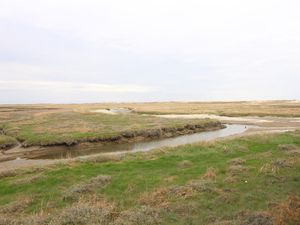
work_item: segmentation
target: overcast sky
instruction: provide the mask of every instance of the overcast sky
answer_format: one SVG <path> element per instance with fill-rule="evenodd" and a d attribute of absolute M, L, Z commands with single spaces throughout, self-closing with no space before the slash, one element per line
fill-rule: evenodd
<path fill-rule="evenodd" d="M 294 0 L 203 0 L 85 0 L 0 0 L 0 103 L 60 103 L 83 102 L 193 100 L 237 100 L 260 99 L 300 99 L 300 0 Z"/>

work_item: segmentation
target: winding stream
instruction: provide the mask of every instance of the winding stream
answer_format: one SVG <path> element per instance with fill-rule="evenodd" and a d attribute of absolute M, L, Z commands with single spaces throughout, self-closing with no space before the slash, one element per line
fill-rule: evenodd
<path fill-rule="evenodd" d="M 104 145 L 95 143 L 91 144 L 85 144 L 76 146 L 66 147 L 60 147 L 62 146 L 48 148 L 47 151 L 41 150 L 39 154 L 30 155 L 24 158 L 31 159 L 60 159 L 80 157 L 84 157 L 95 154 L 99 154 L 103 153 L 110 154 L 119 154 L 129 152 L 143 152 L 162 147 L 173 147 L 181 145 L 194 143 L 202 141 L 207 141 L 228 136 L 239 134 L 244 132 L 248 129 L 256 126 L 242 125 L 226 125 L 226 128 L 218 130 L 213 131 L 209 131 L 186 135 L 170 138 L 148 141 L 139 142 L 122 144 L 108 144 Z"/>

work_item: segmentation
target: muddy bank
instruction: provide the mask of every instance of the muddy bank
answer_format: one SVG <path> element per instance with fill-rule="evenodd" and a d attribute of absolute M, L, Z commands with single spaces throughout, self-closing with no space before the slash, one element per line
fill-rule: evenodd
<path fill-rule="evenodd" d="M 221 122 L 212 120 L 205 123 L 197 124 L 187 124 L 181 127 L 166 127 L 151 129 L 142 130 L 134 131 L 125 131 L 113 136 L 105 137 L 91 137 L 83 138 L 76 140 L 65 140 L 54 142 L 42 142 L 37 145 L 33 145 L 26 143 L 26 140 L 18 139 L 18 140 L 23 148 L 33 147 L 37 146 L 41 147 L 58 146 L 73 146 L 78 144 L 87 142 L 91 143 L 95 142 L 108 143 L 125 143 L 138 141 L 143 140 L 149 140 L 169 137 L 173 137 L 186 134 L 190 134 L 209 130 L 214 129 L 220 129 L 225 127 Z"/>
<path fill-rule="evenodd" d="M 204 124 L 188 124 L 183 127 L 168 127 L 156 129 L 151 129 L 140 131 L 125 131 L 119 135 L 106 138 L 94 138 L 82 139 L 79 141 L 66 141 L 57 143 L 43 144 L 36 146 L 27 146 L 26 143 L 21 143 L 17 146 L 8 150 L 0 152 L 0 162 L 11 160 L 18 158 L 37 158 L 45 154 L 50 151 L 60 151 L 65 148 L 84 148 L 90 145 L 108 145 L 115 144 L 132 143 L 144 141 L 156 140 L 165 138 L 176 137 L 176 136 L 192 134 L 206 131 L 210 131 L 217 130 L 225 128 L 225 125 L 218 121 L 211 121 Z"/>
<path fill-rule="evenodd" d="M 0 151 L 5 151 L 17 146 L 19 144 L 15 143 L 2 143 L 4 144 L 0 144 Z"/>

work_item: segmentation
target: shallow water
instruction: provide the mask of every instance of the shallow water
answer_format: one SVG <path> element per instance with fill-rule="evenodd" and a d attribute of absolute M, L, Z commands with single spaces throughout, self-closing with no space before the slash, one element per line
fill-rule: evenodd
<path fill-rule="evenodd" d="M 115 154 L 127 152 L 143 152 L 162 147 L 173 147 L 181 145 L 194 143 L 204 141 L 214 140 L 215 139 L 238 134 L 245 132 L 248 129 L 255 126 L 237 125 L 226 125 L 226 128 L 218 130 L 213 131 L 209 131 L 186 135 L 170 138 L 148 141 L 139 142 L 122 144 L 107 144 L 105 145 L 96 143 L 88 144 L 83 144 L 78 146 L 64 147 L 52 147 L 48 149 L 33 157 L 27 157 L 33 159 L 53 159 L 72 158 L 76 157 L 102 153 L 110 153 Z"/>

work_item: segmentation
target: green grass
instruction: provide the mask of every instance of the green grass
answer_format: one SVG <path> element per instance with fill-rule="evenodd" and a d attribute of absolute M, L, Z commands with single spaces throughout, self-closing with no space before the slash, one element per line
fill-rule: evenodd
<path fill-rule="evenodd" d="M 55 209 L 67 207 L 72 204 L 72 201 L 63 200 L 64 193 L 72 186 L 102 174 L 111 176 L 112 180 L 105 188 L 96 188 L 93 193 L 115 204 L 120 212 L 141 205 L 140 198 L 147 193 L 152 193 L 160 188 L 169 188 L 173 186 L 184 186 L 193 180 L 201 180 L 204 173 L 211 167 L 215 169 L 217 177 L 213 185 L 217 191 L 209 192 L 195 192 L 191 198 L 180 198 L 174 195 L 169 201 L 169 210 L 162 210 L 162 224 L 208 224 L 212 219 L 234 219 L 237 214 L 242 211 L 262 211 L 269 210 L 268 205 L 272 202 L 282 202 L 290 195 L 300 195 L 300 170 L 299 157 L 278 149 L 278 144 L 293 144 L 300 147 L 300 132 L 282 134 L 247 137 L 217 142 L 212 144 L 197 144 L 159 150 L 149 153 L 141 153 L 127 156 L 120 161 L 116 162 L 95 163 L 91 162 L 76 162 L 69 165 L 60 165 L 51 169 L 46 169 L 41 172 L 35 172 L 0 179 L 0 206 L 5 207 L 10 203 L 28 197 L 32 198 L 32 202 L 24 209 L 27 214 L 37 213 L 41 210 L 56 214 Z M 234 176 L 235 179 L 229 182 L 228 178 L 232 178 L 228 171 L 231 165 L 229 160 L 240 158 L 246 160 L 243 166 L 247 171 Z M 284 160 L 289 163 L 289 167 L 278 167 L 276 172 L 269 171 L 261 172 L 261 168 L 265 165 L 273 163 L 277 160 Z M 18 180 L 38 174 L 42 174 L 39 178 L 21 185 L 14 184 Z M 190 166 L 183 168 L 178 165 L 184 160 L 190 161 Z M 192 207 L 190 212 L 186 213 L 185 208 Z M 87 196 L 92 193 L 82 195 Z"/>

